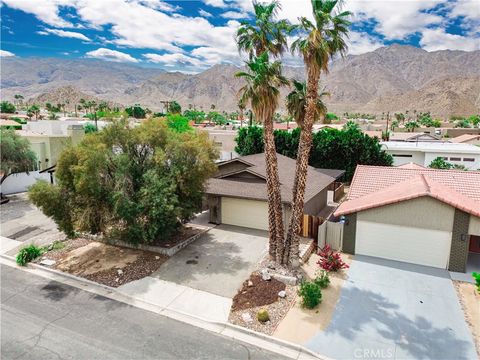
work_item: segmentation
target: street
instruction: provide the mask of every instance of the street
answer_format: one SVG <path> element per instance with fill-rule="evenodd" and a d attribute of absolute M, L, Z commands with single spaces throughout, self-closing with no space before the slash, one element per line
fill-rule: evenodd
<path fill-rule="evenodd" d="M 1 359 L 8 359 L 183 359 L 281 359 L 280 355 L 170 319 L 166 317 L 50 280 L 27 273 L 11 267 L 2 265 L 0 269 L 1 273 Z"/>

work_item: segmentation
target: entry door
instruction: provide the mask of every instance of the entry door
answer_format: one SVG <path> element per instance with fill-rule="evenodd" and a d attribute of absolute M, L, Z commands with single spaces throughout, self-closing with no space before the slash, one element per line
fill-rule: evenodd
<path fill-rule="evenodd" d="M 469 251 L 472 252 L 476 253 L 480 253 L 480 236 L 476 236 L 472 235 L 470 237 Z"/>

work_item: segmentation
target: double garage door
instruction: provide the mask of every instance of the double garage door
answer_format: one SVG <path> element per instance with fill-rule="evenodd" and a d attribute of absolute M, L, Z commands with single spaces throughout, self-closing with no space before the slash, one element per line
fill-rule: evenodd
<path fill-rule="evenodd" d="M 358 254 L 377 257 L 445 269 L 448 267 L 452 232 L 445 231 L 426 229 L 365 221 L 357 221 L 355 248 L 355 253 Z"/>
<path fill-rule="evenodd" d="M 258 229 L 264 230 L 268 230 L 268 206 L 266 201 L 258 201 L 225 197 L 221 197 L 221 221 L 223 224 L 227 224 Z"/>

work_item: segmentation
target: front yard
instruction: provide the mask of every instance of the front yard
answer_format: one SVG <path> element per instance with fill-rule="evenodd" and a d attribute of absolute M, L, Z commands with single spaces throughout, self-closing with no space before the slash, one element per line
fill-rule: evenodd
<path fill-rule="evenodd" d="M 153 252 L 110 245 L 101 242 L 93 241 L 82 238 L 78 238 L 60 242 L 55 242 L 53 247 L 36 260 L 36 262 L 46 266 L 97 282 L 101 284 L 113 287 L 117 287 L 129 282 L 140 279 L 153 273 L 167 260 L 166 256 Z"/>

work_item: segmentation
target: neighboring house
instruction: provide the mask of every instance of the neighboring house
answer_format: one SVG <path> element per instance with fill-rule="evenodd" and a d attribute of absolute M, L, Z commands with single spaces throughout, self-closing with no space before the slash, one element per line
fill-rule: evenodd
<path fill-rule="evenodd" d="M 16 133 L 25 138 L 30 142 L 31 148 L 36 154 L 38 163 L 38 169 L 43 170 L 56 164 L 63 150 L 67 147 L 70 142 L 74 144 L 80 142 L 84 135 L 84 130 L 82 125 L 70 125 L 67 129 L 66 134 L 45 134 L 34 132 L 30 130 L 17 130 Z"/>
<path fill-rule="evenodd" d="M 471 144 L 472 145 L 480 146 L 480 134 L 464 134 L 457 137 L 450 139 L 450 142 L 455 143 Z"/>
<path fill-rule="evenodd" d="M 402 167 L 383 167 L 359 165 L 353 178 L 347 200 L 338 207 L 334 215 L 341 218 L 344 224 L 343 235 L 343 252 L 364 255 L 447 269 L 451 271 L 466 272 L 468 260 L 480 259 L 480 171 L 443 170 Z"/>
<path fill-rule="evenodd" d="M 412 162 L 425 167 L 429 166 L 433 160 L 439 157 L 455 165 L 461 165 L 470 170 L 476 170 L 480 169 L 480 148 L 476 146 L 468 144 L 458 144 L 446 142 L 401 142 L 389 141 L 387 142 L 381 142 L 382 148 L 393 157 L 394 161 L 393 165 L 397 166 Z"/>
<path fill-rule="evenodd" d="M 213 140 L 219 151 L 220 155 L 220 161 L 226 161 L 238 157 L 238 155 L 235 151 L 236 143 L 235 139 L 238 134 L 236 130 L 224 130 L 216 129 L 202 128 L 202 131 L 207 131 L 210 139 Z"/>
<path fill-rule="evenodd" d="M 363 130 L 362 132 L 366 135 L 373 138 L 376 137 L 381 140 L 382 138 L 382 131 L 372 130 Z"/>
<path fill-rule="evenodd" d="M 20 130 L 22 129 L 22 125 L 19 123 L 13 120 L 10 120 L 0 119 L 0 128 L 5 129 L 9 129 Z"/>
<path fill-rule="evenodd" d="M 261 153 L 237 158 L 223 163 L 218 164 L 218 173 L 208 181 L 206 192 L 210 213 L 210 222 L 218 224 L 222 223 L 264 230 L 268 230 L 268 211 L 265 162 L 265 154 Z M 304 214 L 316 216 L 327 206 L 327 193 L 338 178 L 343 175 L 344 170 L 325 170 L 309 167 L 305 196 Z M 280 183 L 284 214 L 284 221 L 286 225 L 291 213 L 292 192 L 295 174 L 296 160 L 277 154 L 278 159 Z"/>
<path fill-rule="evenodd" d="M 417 133 L 411 132 L 391 132 L 389 135 L 389 141 L 413 142 L 435 142 L 442 141 L 440 138 L 434 135 L 427 133 L 415 132 Z"/>

